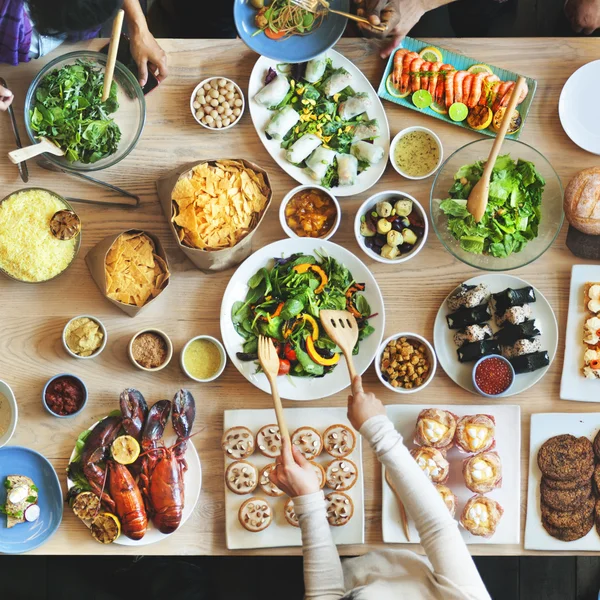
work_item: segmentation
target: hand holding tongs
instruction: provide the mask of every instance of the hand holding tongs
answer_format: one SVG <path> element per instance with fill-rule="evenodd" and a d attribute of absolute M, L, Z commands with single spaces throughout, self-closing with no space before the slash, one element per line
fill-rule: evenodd
<path fill-rule="evenodd" d="M 11 104 L 7 110 L 8 114 L 10 118 L 12 128 L 15 139 L 16 144 L 19 149 L 23 147 L 21 142 L 17 124 L 14 112 Z M 29 178 L 28 168 L 26 162 L 21 162 L 17 165 L 19 172 L 20 176 L 23 182 L 26 183 L 28 182 Z M 6 81 L 0 77 L 0 83 L 3 87 L 8 88 Z"/>

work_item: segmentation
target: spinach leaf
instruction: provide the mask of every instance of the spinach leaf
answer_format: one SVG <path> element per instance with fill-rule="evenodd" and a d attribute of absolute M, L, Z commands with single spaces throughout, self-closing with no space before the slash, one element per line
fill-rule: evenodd
<path fill-rule="evenodd" d="M 300 344 L 298 344 L 295 349 L 297 358 L 300 364 L 305 372 L 310 375 L 316 376 L 320 376 L 324 374 L 324 367 L 321 365 L 319 365 L 312 361 L 307 353 L 301 348 Z"/>
<path fill-rule="evenodd" d="M 300 314 L 304 309 L 304 303 L 300 299 L 296 298 L 291 298 L 285 302 L 284 306 L 281 312 L 281 317 L 285 320 L 290 319 Z"/>

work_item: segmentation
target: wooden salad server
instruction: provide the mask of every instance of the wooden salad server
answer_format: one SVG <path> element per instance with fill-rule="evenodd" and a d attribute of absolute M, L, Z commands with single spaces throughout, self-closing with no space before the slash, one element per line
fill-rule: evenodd
<path fill-rule="evenodd" d="M 354 316 L 349 311 L 335 310 L 320 310 L 320 321 L 325 331 L 330 338 L 342 351 L 345 357 L 350 375 L 351 383 L 357 375 L 353 360 L 353 350 L 358 340 L 359 332 L 358 325 Z"/>
<path fill-rule="evenodd" d="M 113 21 L 112 29 L 104 78 L 104 81 L 102 97 L 102 102 L 106 101 L 110 95 L 110 91 L 113 79 L 119 44 L 124 16 L 124 10 L 120 9 L 117 13 Z"/>
<path fill-rule="evenodd" d="M 58 156 L 64 156 L 64 151 L 52 142 L 47 137 L 39 137 L 40 142 L 26 147 L 17 149 L 10 152 L 8 154 L 10 161 L 14 164 L 18 164 L 44 153 L 49 153 Z"/>
<path fill-rule="evenodd" d="M 277 379 L 280 362 L 278 355 L 273 343 L 272 339 L 261 335 L 258 340 L 258 356 L 259 362 L 270 383 L 271 391 L 278 424 L 282 439 L 286 439 L 291 449 L 291 444 L 289 432 L 285 419 L 277 384 Z"/>
<path fill-rule="evenodd" d="M 510 123 L 512 114 L 526 82 L 524 77 L 519 76 L 513 90 L 500 127 L 491 150 L 482 175 L 480 179 L 472 189 L 469 195 L 467 203 L 467 209 L 474 218 L 478 224 L 485 213 L 488 201 L 490 181 L 494 165 L 499 154 Z"/>
<path fill-rule="evenodd" d="M 387 469 L 385 471 L 385 478 L 387 483 L 394 494 L 396 498 L 398 504 L 402 522 L 403 530 L 407 540 L 409 542 L 411 541 L 407 515 L 404 505 L 399 495 L 392 482 L 391 477 Z"/>

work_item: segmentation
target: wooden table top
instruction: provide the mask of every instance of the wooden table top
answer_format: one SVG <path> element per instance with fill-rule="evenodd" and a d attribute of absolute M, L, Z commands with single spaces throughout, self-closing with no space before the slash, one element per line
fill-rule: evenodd
<path fill-rule="evenodd" d="M 274 204 L 254 239 L 255 249 L 284 237 L 278 219 L 278 202 L 296 183 L 277 166 L 258 139 L 247 110 L 238 126 L 217 134 L 201 128 L 189 112 L 189 97 L 196 84 L 206 77 L 220 75 L 232 78 L 246 91 L 251 70 L 257 58 L 240 40 L 161 40 L 169 59 L 170 77 L 147 97 L 147 124 L 137 148 L 120 164 L 96 176 L 142 195 L 142 206 L 136 211 L 76 204 L 84 226 L 82 249 L 73 266 L 60 278 L 40 286 L 20 284 L 3 277 L 0 281 L 2 308 L 0 344 L 0 377 L 11 385 L 19 402 L 20 420 L 11 444 L 31 447 L 50 459 L 65 486 L 65 468 L 79 432 L 118 406 L 119 393 L 126 387 L 138 388 L 150 402 L 172 397 L 179 387 L 189 387 L 198 402 L 197 435 L 194 439 L 204 470 L 202 494 L 193 515 L 183 528 L 160 544 L 138 548 L 98 545 L 67 507 L 60 530 L 37 554 L 89 553 L 219 555 L 228 554 L 225 544 L 223 458 L 219 445 L 225 409 L 271 407 L 271 398 L 242 379 L 231 363 L 216 383 L 199 385 L 186 378 L 178 364 L 178 353 L 191 336 L 203 333 L 220 337 L 219 318 L 220 300 L 233 271 L 208 276 L 195 268 L 176 247 L 155 193 L 155 181 L 170 169 L 197 159 L 219 157 L 252 159 L 269 171 L 274 191 Z M 597 58 L 597 43 L 591 39 L 437 39 L 435 44 L 535 78 L 539 87 L 521 139 L 539 149 L 558 171 L 565 185 L 577 170 L 597 164 L 597 158 L 577 148 L 564 133 L 558 120 L 558 98 L 563 85 L 576 68 Z M 405 190 L 428 208 L 431 179 L 421 182 L 404 181 L 388 164 L 383 178 L 369 192 L 342 200 L 342 224 L 334 239 L 365 261 L 379 282 L 387 307 L 385 336 L 408 330 L 432 339 L 434 318 L 443 299 L 455 285 L 479 273 L 451 257 L 431 231 L 425 250 L 396 270 L 368 259 L 360 250 L 353 236 L 353 217 L 359 205 L 372 193 L 388 189 Z M 158 235 L 165 246 L 174 275 L 166 295 L 133 320 L 102 297 L 88 271 L 83 257 L 101 238 L 132 227 L 146 229 Z M 559 323 L 560 340 L 557 356 L 547 375 L 531 390 L 505 401 L 522 407 L 522 529 L 525 521 L 530 415 L 536 412 L 581 412 L 598 410 L 594 404 L 565 402 L 559 399 L 571 265 L 580 263 L 565 246 L 566 225 L 551 249 L 534 264 L 514 272 L 539 288 L 552 304 Z M 40 403 L 43 385 L 52 375 L 68 371 L 82 377 L 90 390 L 90 401 L 83 415 L 72 419 L 56 419 L 47 414 Z M 110 333 L 106 350 L 94 361 L 78 361 L 65 355 L 60 335 L 67 320 L 84 312 L 101 318 Z M 156 326 L 171 335 L 177 353 L 168 367 L 157 374 L 140 373 L 127 360 L 126 347 L 132 335 L 145 326 Z M 456 385 L 439 369 L 432 384 L 418 394 L 400 397 L 382 387 L 371 366 L 366 375 L 366 387 L 376 392 L 385 403 L 468 404 L 480 401 Z M 370 449 L 364 449 L 366 545 L 340 547 L 341 554 L 354 555 L 383 546 L 381 530 L 381 472 Z M 384 102 L 393 135 L 406 126 L 420 124 L 433 128 L 442 139 L 446 156 L 478 135 Z M 46 172 L 30 162 L 30 185 L 44 186 L 66 196 L 109 198 L 104 192 L 73 177 Z M 385 67 L 374 46 L 366 40 L 344 39 L 335 47 L 357 65 L 376 88 Z M 32 78 L 49 57 L 0 71 L 17 97 L 14 104 L 25 141 L 22 122 L 23 98 Z M 1 197 L 24 186 L 5 155 L 14 145 L 8 115 L 0 116 Z M 522 545 L 470 545 L 473 554 L 526 554 Z M 345 406 L 346 391 L 311 406 Z M 253 554 L 300 554 L 300 549 L 257 550 Z M 95 40 L 76 47 L 98 49 L 106 42 Z M 63 45 L 60 54 L 75 49 Z"/>

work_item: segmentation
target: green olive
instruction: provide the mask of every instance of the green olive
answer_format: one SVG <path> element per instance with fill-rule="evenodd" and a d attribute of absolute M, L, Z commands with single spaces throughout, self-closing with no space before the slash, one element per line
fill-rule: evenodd
<path fill-rule="evenodd" d="M 250 0 L 250 4 L 253 5 L 251 6 L 257 10 L 258 10 L 262 9 L 264 6 L 264 0 Z"/>

